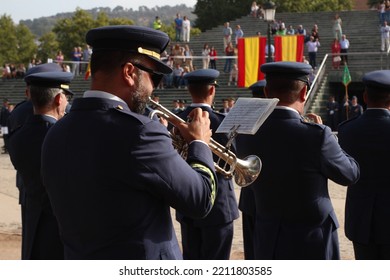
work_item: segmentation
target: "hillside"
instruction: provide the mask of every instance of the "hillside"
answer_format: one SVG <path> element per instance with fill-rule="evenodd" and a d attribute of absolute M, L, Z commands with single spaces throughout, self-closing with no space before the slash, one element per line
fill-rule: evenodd
<path fill-rule="evenodd" d="M 172 23 L 178 12 L 183 16 L 186 15 L 191 21 L 195 21 L 196 15 L 192 14 L 193 9 L 192 7 L 188 7 L 184 4 L 180 5 L 172 6 L 165 6 L 149 8 L 145 6 L 141 6 L 138 10 L 128 9 L 121 6 L 118 6 L 113 9 L 106 7 L 99 7 L 89 10 L 84 10 L 89 13 L 94 17 L 95 19 L 100 12 L 104 12 L 110 18 L 125 18 L 133 20 L 136 25 L 152 27 L 152 23 L 156 16 L 160 17 L 164 24 L 169 25 Z M 30 29 L 33 34 L 39 37 L 52 30 L 57 20 L 66 18 L 70 18 L 74 15 L 74 11 L 69 13 L 61 13 L 48 17 L 43 17 L 31 20 L 22 20 L 18 23 L 25 24 Z"/>
<path fill-rule="evenodd" d="M 177 13 L 179 13 L 183 16 L 186 15 L 192 23 L 195 23 L 197 16 L 192 13 L 195 7 L 188 7 L 184 4 L 180 5 L 170 6 L 166 5 L 161 7 L 157 6 L 150 8 L 142 6 L 137 10 L 127 8 L 122 6 L 118 6 L 112 9 L 108 7 L 97 7 L 89 10 L 85 10 L 86 12 L 91 13 L 95 19 L 100 12 L 106 13 L 109 18 L 124 18 L 133 20 L 136 25 L 152 27 L 152 23 L 156 16 L 160 17 L 164 24 L 171 25 Z M 69 12 L 67 13 L 58 13 L 55 15 L 48 17 L 43 17 L 30 20 L 21 20 L 19 23 L 25 24 L 35 36 L 39 37 L 48 32 L 51 31 L 57 20 L 65 18 L 71 18 L 74 14 L 74 12 Z M 367 0 L 352 0 L 353 4 L 353 10 L 368 10 Z"/>

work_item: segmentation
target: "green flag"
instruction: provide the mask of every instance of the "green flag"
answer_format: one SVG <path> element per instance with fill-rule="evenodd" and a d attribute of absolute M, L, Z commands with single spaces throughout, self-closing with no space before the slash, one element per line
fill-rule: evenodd
<path fill-rule="evenodd" d="M 351 81 L 351 76 L 347 65 L 345 65 L 344 67 L 343 78 L 342 76 L 342 81 L 346 88 L 348 85 Z"/>

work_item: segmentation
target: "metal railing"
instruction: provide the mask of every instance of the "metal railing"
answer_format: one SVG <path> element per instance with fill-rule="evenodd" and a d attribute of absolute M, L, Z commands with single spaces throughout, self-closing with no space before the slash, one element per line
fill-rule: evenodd
<path fill-rule="evenodd" d="M 309 107 L 311 105 L 314 94 L 317 90 L 325 74 L 326 66 L 326 62 L 328 58 L 328 54 L 327 53 L 322 61 L 320 66 L 317 71 L 311 84 L 310 90 L 308 91 L 307 96 L 306 102 L 304 108 L 304 114 L 306 114 Z"/>
<path fill-rule="evenodd" d="M 362 77 L 365 73 L 370 71 L 379 70 L 390 69 L 390 47 L 387 51 L 383 52 L 355 52 L 341 53 L 337 55 L 342 56 L 348 56 L 348 68 L 352 78 L 352 82 L 360 82 Z M 341 83 L 342 81 L 344 65 L 340 65 L 341 68 L 332 70 L 333 59 L 334 55 L 330 53 L 326 53 L 320 65 L 312 82 L 312 86 L 308 93 L 306 102 L 304 108 L 304 112 L 307 113 L 313 101 L 313 99 L 320 86 L 322 81 L 330 72 L 334 71 L 333 78 L 337 78 Z"/>

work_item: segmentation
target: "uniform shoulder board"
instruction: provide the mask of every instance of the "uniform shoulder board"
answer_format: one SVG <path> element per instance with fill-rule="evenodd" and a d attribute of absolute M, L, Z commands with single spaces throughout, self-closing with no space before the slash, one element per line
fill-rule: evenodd
<path fill-rule="evenodd" d="M 131 111 L 126 105 L 116 104 L 109 109 L 122 114 L 126 115 L 134 119 L 136 119 L 139 124 L 145 124 L 149 122 L 159 120 L 157 119 L 152 119 L 148 117 L 150 111 L 151 111 L 150 107 L 149 109 L 145 109 L 145 113 L 143 114 L 138 114 L 134 112 Z M 156 116 L 155 116 L 156 118 L 158 117 Z"/>
<path fill-rule="evenodd" d="M 303 123 L 303 124 L 311 126 L 316 127 L 323 129 L 323 127 L 326 125 L 322 124 L 319 124 L 309 120 L 303 118 L 301 119 L 301 123 Z"/>

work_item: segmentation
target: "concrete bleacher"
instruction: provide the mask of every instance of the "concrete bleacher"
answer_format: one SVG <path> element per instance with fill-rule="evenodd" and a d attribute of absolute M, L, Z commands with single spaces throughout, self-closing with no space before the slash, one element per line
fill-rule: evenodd
<path fill-rule="evenodd" d="M 338 12 L 342 20 L 343 33 L 345 33 L 351 44 L 349 51 L 349 68 L 354 82 L 358 81 L 363 74 L 368 71 L 382 69 L 388 67 L 387 55 L 379 52 L 380 46 L 379 22 L 377 11 L 346 11 Z M 335 12 L 297 13 L 280 13 L 276 12 L 276 19 L 284 22 L 286 27 L 291 24 L 296 28 L 300 23 L 309 32 L 314 24 L 318 25 L 321 45 L 317 55 L 317 63 L 320 64 L 325 55 L 331 52 L 331 44 L 333 39 L 332 22 Z M 210 29 L 196 37 L 192 37 L 189 44 L 195 56 L 200 56 L 204 44 L 215 45 L 219 56 L 224 54 L 222 33 L 223 21 L 220 26 Z M 251 97 L 250 91 L 245 88 L 238 88 L 234 86 L 228 86 L 228 74 L 223 72 L 224 59 L 218 59 L 217 68 L 221 73 L 219 80 L 220 86 L 217 90 L 215 105 L 217 109 L 222 107 L 222 99 L 229 97 Z M 325 109 L 325 105 L 330 88 L 329 83 L 341 81 L 342 70 L 331 70 L 331 60 L 328 61 L 326 71 L 326 78 L 319 90 L 312 106 L 311 111 L 322 114 Z M 244 32 L 244 37 L 256 36 L 256 32 L 260 31 L 266 37 L 268 24 L 261 19 L 246 16 L 229 22 L 233 30 L 238 23 Z M 16 103 L 24 99 L 24 90 L 25 86 L 22 80 L 6 80 L 0 82 L 0 98 L 8 97 L 12 103 Z M 184 99 L 189 101 L 190 97 L 185 89 L 157 89 L 154 93 L 159 95 L 161 104 L 171 109 L 172 99 Z M 80 96 L 89 86 L 90 81 L 85 81 L 83 76 L 76 76 L 71 85 L 72 90 L 76 92 L 76 97 Z M 201 59 L 193 59 L 195 68 L 201 68 Z M 307 57 L 307 49 L 304 53 Z"/>

